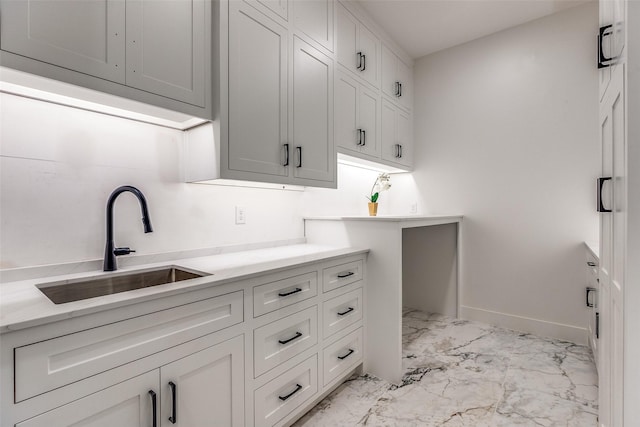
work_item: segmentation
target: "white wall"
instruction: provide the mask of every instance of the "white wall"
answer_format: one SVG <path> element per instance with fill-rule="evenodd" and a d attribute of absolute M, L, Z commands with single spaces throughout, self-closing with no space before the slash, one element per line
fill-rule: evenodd
<path fill-rule="evenodd" d="M 594 64 L 595 33 L 597 29 L 597 3 L 591 3 L 422 58 L 415 66 L 415 178 L 425 212 L 434 213 L 461 213 L 465 215 L 463 227 L 463 316 L 579 341 L 584 331 L 578 328 L 565 328 L 559 325 L 584 327 L 586 323 L 584 300 L 585 284 L 583 240 L 597 240 L 597 218 L 594 191 L 599 168 L 597 74 Z"/>
<path fill-rule="evenodd" d="M 301 214 L 302 192 L 187 184 L 181 182 L 181 154 L 182 132 L 157 126 L 0 93 L 0 269 L 96 259 L 103 258 L 105 238 L 105 207 L 108 196 L 118 185 L 129 184 L 140 188 L 148 200 L 154 233 L 143 234 L 137 200 L 130 194 L 120 195 L 115 206 L 115 244 L 138 249 L 136 255 L 299 238 L 303 236 Z M 235 205 L 245 206 L 247 214 L 247 225 L 235 225 Z"/>

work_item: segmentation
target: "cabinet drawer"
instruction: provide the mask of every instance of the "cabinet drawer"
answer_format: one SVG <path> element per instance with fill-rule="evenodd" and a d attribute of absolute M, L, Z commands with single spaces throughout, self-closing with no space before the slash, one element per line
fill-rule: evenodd
<path fill-rule="evenodd" d="M 24 346 L 15 348 L 15 398 L 18 402 L 149 355 L 233 325 L 243 321 L 243 290 L 233 293 L 203 300 L 150 314 Z"/>
<path fill-rule="evenodd" d="M 362 335 L 362 328 L 359 329 L 337 341 L 323 350 L 323 385 L 326 386 L 343 373 L 356 366 L 362 359 L 363 340 Z"/>
<path fill-rule="evenodd" d="M 313 346 L 318 342 L 317 320 L 317 307 L 313 306 L 307 309 L 261 327 L 254 331 L 254 372 L 257 377 L 294 356 Z"/>
<path fill-rule="evenodd" d="M 361 280 L 363 276 L 363 260 L 357 260 L 355 261 L 326 268 L 323 271 L 323 291 L 327 292 L 345 285 Z"/>
<path fill-rule="evenodd" d="M 262 315 L 307 299 L 317 295 L 317 277 L 318 275 L 316 271 L 272 282 L 253 287 L 254 313 L 254 318 Z"/>
<path fill-rule="evenodd" d="M 354 324 L 362 319 L 362 287 L 355 290 L 331 299 L 323 303 L 323 337 L 326 338 L 350 325 Z"/>
<path fill-rule="evenodd" d="M 255 391 L 254 400 L 254 407 L 255 425 L 263 427 L 272 426 L 277 423 L 297 408 L 304 404 L 314 397 L 318 390 L 317 369 L 317 355 L 315 355 Z"/>

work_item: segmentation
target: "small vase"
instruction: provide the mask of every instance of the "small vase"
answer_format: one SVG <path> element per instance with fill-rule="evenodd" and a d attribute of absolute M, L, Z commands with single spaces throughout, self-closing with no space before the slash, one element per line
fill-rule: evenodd
<path fill-rule="evenodd" d="M 376 201 L 375 203 L 369 202 L 368 204 L 369 216 L 377 216 L 377 212 L 378 204 Z"/>

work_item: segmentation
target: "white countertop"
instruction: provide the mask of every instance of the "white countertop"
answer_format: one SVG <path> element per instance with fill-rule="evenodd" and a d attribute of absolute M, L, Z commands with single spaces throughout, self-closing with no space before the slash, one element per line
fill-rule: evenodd
<path fill-rule="evenodd" d="M 388 216 L 329 216 L 307 217 L 303 218 L 306 220 L 324 220 L 341 221 L 345 220 L 362 221 L 395 222 L 412 221 L 448 220 L 453 222 L 460 221 L 463 217 L 463 215 L 402 215 L 394 216 L 390 215 Z"/>
<path fill-rule="evenodd" d="M 52 302 L 35 287 L 39 284 L 97 277 L 110 273 L 96 271 L 9 282 L 0 284 L 0 333 L 44 324 L 68 318 L 75 317 L 176 294 L 189 290 L 219 285 L 269 272 L 350 255 L 365 253 L 368 249 L 342 248 L 308 244 L 293 245 L 199 257 L 181 259 L 170 262 L 156 263 L 118 269 L 119 273 L 174 265 L 211 274 L 205 277 L 136 290 L 57 305 Z"/>

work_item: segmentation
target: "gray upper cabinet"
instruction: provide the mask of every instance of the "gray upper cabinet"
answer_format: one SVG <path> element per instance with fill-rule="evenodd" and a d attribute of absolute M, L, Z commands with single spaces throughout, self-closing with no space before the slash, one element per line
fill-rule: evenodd
<path fill-rule="evenodd" d="M 208 35 L 204 0 L 126 0 L 126 36 L 127 40 L 126 55 L 127 64 L 126 85 L 177 100 L 204 107 L 205 103 L 205 61 L 208 57 L 209 45 L 206 41 Z"/>
<path fill-rule="evenodd" d="M 348 70 L 354 73 L 359 77 L 377 89 L 380 85 L 380 72 L 379 68 L 380 48 L 380 42 L 377 36 L 371 31 L 346 9 L 341 3 L 337 3 L 337 41 L 336 45 L 337 61 Z"/>
<path fill-rule="evenodd" d="M 329 51 L 333 53 L 334 35 L 334 0 L 296 0 L 292 2 L 294 13 L 294 22 L 297 29 Z"/>
<path fill-rule="evenodd" d="M 44 0 L 27 1 L 15 0 L 4 0 L 0 2 L 1 10 L 1 31 L 0 46 L 2 50 L 33 59 L 119 83 L 125 83 L 125 1 L 99 0 L 92 1 L 62 0 L 58 1 Z"/>
<path fill-rule="evenodd" d="M 4 66 L 139 101 L 207 119 L 212 118 L 211 99 L 211 35 L 212 9 L 210 0 L 29 0 L 0 0 L 0 63 Z"/>

